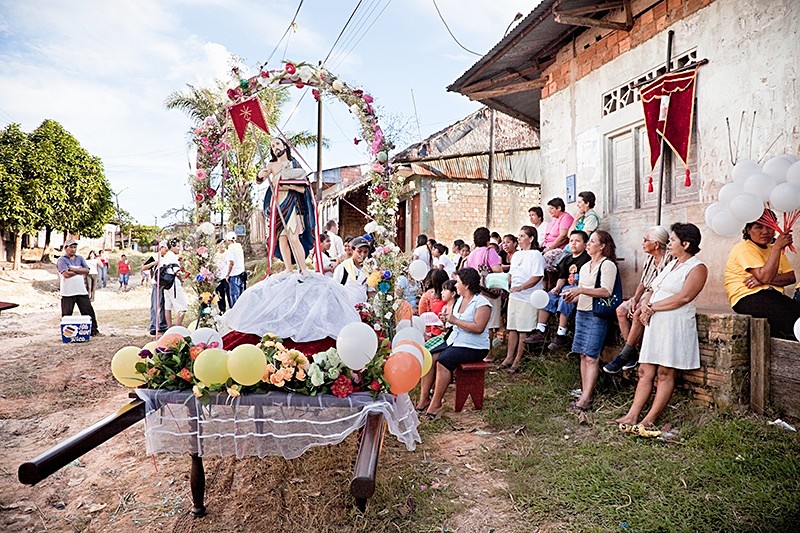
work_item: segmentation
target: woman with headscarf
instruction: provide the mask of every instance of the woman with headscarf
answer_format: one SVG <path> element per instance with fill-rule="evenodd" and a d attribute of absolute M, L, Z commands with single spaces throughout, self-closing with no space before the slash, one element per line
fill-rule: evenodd
<path fill-rule="evenodd" d="M 662 226 L 653 226 L 646 231 L 643 238 L 642 248 L 646 255 L 641 278 L 633 297 L 620 305 L 616 311 L 622 337 L 625 341 L 625 345 L 615 359 L 603 367 L 604 372 L 614 374 L 620 371 L 634 368 L 638 363 L 637 345 L 641 340 L 644 331 L 644 327 L 639 320 L 640 310 L 638 306 L 644 294 L 651 291 L 653 281 L 672 259 L 667 247 L 669 236 L 668 230 Z"/>

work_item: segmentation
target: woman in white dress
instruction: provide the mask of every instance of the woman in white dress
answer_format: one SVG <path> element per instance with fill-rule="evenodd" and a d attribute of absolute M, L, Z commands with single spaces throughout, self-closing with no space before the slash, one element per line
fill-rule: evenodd
<path fill-rule="evenodd" d="M 676 371 L 696 369 L 700 367 L 699 344 L 696 323 L 696 306 L 694 301 L 704 286 L 707 278 L 707 267 L 695 256 L 700 250 L 701 233 L 694 224 L 675 223 L 671 227 L 668 250 L 674 258 L 652 283 L 652 292 L 646 294 L 641 303 L 641 321 L 645 328 L 640 358 L 639 379 L 632 405 L 627 414 L 615 421 L 621 424 L 635 424 L 651 395 L 654 379 L 658 379 L 657 390 L 650 409 L 639 424 L 645 427 L 652 426 L 668 403 L 674 390 Z"/>

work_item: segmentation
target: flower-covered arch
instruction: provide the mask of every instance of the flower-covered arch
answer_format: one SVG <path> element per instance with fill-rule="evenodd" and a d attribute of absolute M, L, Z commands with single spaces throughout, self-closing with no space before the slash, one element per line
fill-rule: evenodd
<path fill-rule="evenodd" d="M 229 99 L 227 108 L 239 140 L 243 139 L 246 128 L 251 123 L 269 133 L 258 98 L 258 92 L 265 88 L 292 85 L 298 88 L 310 87 L 315 100 L 319 101 L 326 93 L 340 100 L 358 120 L 361 128 L 361 138 L 369 145 L 371 161 L 368 214 L 372 219 L 365 227 L 366 236 L 374 241 L 374 252 L 366 267 L 371 271 L 368 283 L 376 291 L 371 301 L 362 312 L 362 317 L 369 317 L 376 330 L 388 337 L 394 330 L 394 312 L 398 303 L 394 297 L 395 279 L 407 262 L 395 242 L 396 230 L 396 218 L 402 181 L 395 177 L 394 170 L 388 159 L 388 153 L 391 148 L 380 125 L 372 95 L 362 89 L 351 86 L 326 69 L 304 62 L 285 62 L 282 69 L 269 70 L 262 68 L 255 76 L 242 77 L 238 68 L 233 68 L 234 82 L 226 91 Z M 194 140 L 197 147 L 197 170 L 190 180 L 195 202 L 195 220 L 200 224 L 209 221 L 217 191 L 223 191 L 228 174 L 223 163 L 217 188 L 211 183 L 215 169 L 224 162 L 231 145 L 227 140 L 228 120 L 221 124 L 216 117 L 210 116 L 193 130 Z M 207 295 L 215 281 L 199 274 L 202 268 L 204 275 L 212 271 L 213 254 L 207 252 L 213 247 L 213 236 L 198 230 L 195 251 L 206 250 L 206 256 L 196 255 L 197 268 L 193 278 L 200 305 L 200 316 L 211 313 Z M 213 320 L 200 320 L 207 323 Z"/>

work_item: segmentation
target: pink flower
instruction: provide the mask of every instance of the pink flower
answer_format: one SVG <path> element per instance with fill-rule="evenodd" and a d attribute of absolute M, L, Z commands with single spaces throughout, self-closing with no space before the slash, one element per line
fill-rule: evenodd
<path fill-rule="evenodd" d="M 379 173 L 383 173 L 384 171 L 384 166 L 379 163 L 373 163 L 372 167 L 371 167 L 373 171 Z M 382 192 L 378 194 L 381 194 L 386 191 L 380 191 Z"/>
<path fill-rule="evenodd" d="M 196 252 L 197 254 L 202 256 L 208 253 L 208 248 L 204 246 L 201 246 L 197 248 Z"/>
<path fill-rule="evenodd" d="M 197 169 L 196 174 L 197 179 L 201 181 L 206 179 L 207 175 L 206 171 L 202 169 Z"/>
<path fill-rule="evenodd" d="M 374 100 L 372 96 L 366 93 L 362 97 L 364 101 L 369 104 L 373 103 Z"/>

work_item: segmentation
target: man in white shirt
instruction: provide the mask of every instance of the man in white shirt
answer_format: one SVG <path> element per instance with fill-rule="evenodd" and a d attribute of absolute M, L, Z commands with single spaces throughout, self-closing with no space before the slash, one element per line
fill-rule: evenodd
<path fill-rule="evenodd" d="M 331 240 L 331 245 L 328 254 L 334 260 L 343 261 L 346 259 L 345 254 L 345 250 L 342 238 L 338 234 L 339 229 L 338 224 L 335 220 L 329 220 L 326 224 L 326 230 Z"/>
<path fill-rule="evenodd" d="M 430 251 L 428 247 L 428 237 L 424 234 L 420 234 L 417 238 L 417 247 L 413 250 L 412 255 L 413 260 L 420 260 L 424 262 L 428 267 L 430 269 L 432 265 L 431 260 L 431 256 Z"/>
<path fill-rule="evenodd" d="M 175 275 L 173 285 L 170 289 L 164 288 L 165 314 L 168 327 L 175 325 L 182 325 L 185 312 L 188 310 L 188 306 L 185 293 L 182 285 L 179 256 L 180 250 L 180 242 L 176 237 L 168 241 L 167 247 L 168 249 L 161 259 L 161 264 L 158 268 L 163 268 Z M 177 316 L 173 319 L 173 310 Z"/>
<path fill-rule="evenodd" d="M 245 265 L 243 248 L 240 243 L 236 242 L 236 234 L 232 232 L 227 232 L 225 239 L 228 244 L 227 253 L 228 269 L 226 279 L 229 284 L 230 305 L 233 307 L 241 294 L 244 290 L 244 283 Z"/>
<path fill-rule="evenodd" d="M 84 278 L 89 273 L 89 267 L 84 258 L 76 253 L 78 244 L 77 240 L 69 239 L 64 246 L 64 254 L 57 260 L 57 269 L 59 273 L 62 317 L 72 315 L 76 304 L 81 314 L 91 317 L 91 336 L 100 335 L 94 310 L 89 297 Z"/>
<path fill-rule="evenodd" d="M 369 254 L 370 246 L 369 242 L 363 237 L 356 237 L 351 241 L 352 251 L 351 258 L 346 260 L 336 267 L 333 273 L 333 281 L 342 285 L 347 291 L 352 306 L 367 301 L 367 275 L 362 268 L 364 262 Z"/>

